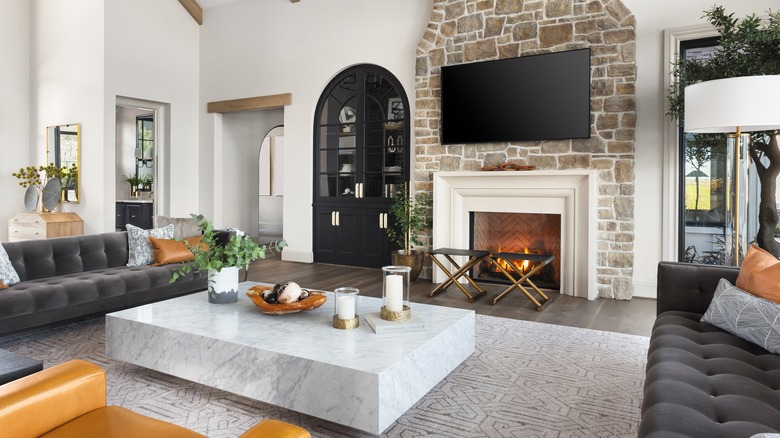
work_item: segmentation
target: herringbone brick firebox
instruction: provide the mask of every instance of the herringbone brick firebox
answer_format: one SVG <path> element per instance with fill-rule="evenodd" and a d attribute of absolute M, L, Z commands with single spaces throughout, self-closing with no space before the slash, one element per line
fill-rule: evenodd
<path fill-rule="evenodd" d="M 561 216 L 557 214 L 539 214 L 492 212 L 472 212 L 472 222 L 471 245 L 472 249 L 486 250 L 492 253 L 507 252 L 541 254 L 552 254 L 555 258 L 553 262 L 535 276 L 547 287 L 560 287 L 560 279 Z M 474 277 L 486 280 L 502 281 L 506 279 L 501 274 L 493 275 L 492 270 L 487 261 L 475 266 Z M 526 262 L 520 266 L 527 271 L 533 268 Z"/>

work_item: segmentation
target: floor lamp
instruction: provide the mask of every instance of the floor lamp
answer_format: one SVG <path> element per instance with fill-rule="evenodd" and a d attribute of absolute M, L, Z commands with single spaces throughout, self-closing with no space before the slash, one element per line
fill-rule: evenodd
<path fill-rule="evenodd" d="M 764 76 L 748 76 L 715 80 L 698 83 L 685 88 L 685 103 L 684 130 L 688 133 L 736 133 L 736 145 L 734 165 L 734 206 L 732 210 L 733 224 L 733 236 L 727 239 L 727 247 L 732 246 L 732 261 L 735 266 L 739 266 L 744 245 L 739 242 L 745 239 L 744 232 L 746 198 L 740 195 L 744 189 L 740 186 L 747 183 L 740 177 L 747 167 L 741 165 L 742 133 L 780 129 L 780 75 L 768 75 Z M 749 157 L 744 157 L 746 164 Z M 731 198 L 729 194 L 727 201 Z"/>

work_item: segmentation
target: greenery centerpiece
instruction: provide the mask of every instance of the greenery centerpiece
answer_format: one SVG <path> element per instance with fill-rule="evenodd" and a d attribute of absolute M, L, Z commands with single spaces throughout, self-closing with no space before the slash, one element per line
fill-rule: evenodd
<path fill-rule="evenodd" d="M 430 196 L 424 192 L 420 192 L 413 199 L 409 190 L 408 183 L 396 191 L 393 203 L 390 208 L 390 213 L 394 224 L 386 229 L 387 234 L 391 241 L 402 249 L 391 252 L 391 260 L 394 265 L 408 266 L 412 268 L 410 275 L 411 280 L 415 280 L 419 275 L 423 265 L 423 258 L 424 254 L 420 251 L 413 249 L 413 245 L 421 245 L 420 233 L 431 229 L 432 223 L 428 210 L 432 204 Z"/>
<path fill-rule="evenodd" d="M 700 82 L 733 77 L 780 74 L 780 12 L 770 13 L 767 22 L 753 14 L 740 21 L 731 14 L 727 14 L 722 6 L 716 6 L 705 12 L 706 19 L 719 33 L 719 49 L 708 58 L 700 59 L 679 59 L 673 66 L 674 83 L 668 90 L 669 111 L 667 115 L 684 125 L 684 87 Z M 777 178 L 780 173 L 780 150 L 777 130 L 750 133 L 749 155 L 756 167 L 760 185 L 759 226 L 756 238 L 758 245 L 776 256 L 780 256 L 780 244 L 774 238 L 774 232 L 778 222 L 775 191 Z M 711 148 L 713 143 L 726 144 L 723 135 L 711 134 L 693 134 L 693 140 L 688 148 Z M 688 150 L 688 155 L 695 156 L 703 154 Z"/>
<path fill-rule="evenodd" d="M 238 268 L 248 269 L 249 264 L 258 259 L 264 259 L 267 252 L 279 251 L 288 244 L 283 240 L 279 240 L 268 245 L 258 245 L 252 238 L 245 234 L 237 235 L 231 235 L 225 240 L 221 239 L 218 231 L 214 229 L 210 220 L 201 215 L 192 214 L 193 221 L 200 227 L 202 234 L 200 242 L 185 241 L 188 249 L 193 255 L 194 259 L 184 263 L 181 267 L 174 271 L 170 283 L 174 282 L 179 278 L 195 270 L 200 271 L 208 271 L 208 293 L 209 301 L 213 303 L 228 303 L 237 301 L 238 283 Z"/>

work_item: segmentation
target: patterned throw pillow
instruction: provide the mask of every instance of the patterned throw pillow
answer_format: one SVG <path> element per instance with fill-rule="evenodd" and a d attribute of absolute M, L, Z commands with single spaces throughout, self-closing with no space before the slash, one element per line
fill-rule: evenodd
<path fill-rule="evenodd" d="M 712 302 L 700 321 L 711 324 L 743 339 L 758 345 L 775 354 L 780 354 L 780 305 L 748 293 L 732 285 L 725 279 L 721 279 L 715 292 Z"/>
<path fill-rule="evenodd" d="M 129 224 L 126 226 L 128 235 L 129 254 L 127 266 L 141 266 L 148 265 L 154 262 L 153 248 L 147 238 L 150 235 L 157 238 L 166 239 L 171 239 L 173 236 L 174 226 L 171 224 L 164 227 L 150 230 L 146 230 Z"/>
<path fill-rule="evenodd" d="M 20 282 L 20 279 L 12 264 L 11 263 L 7 253 L 3 246 L 0 243 L 0 285 L 7 287 L 16 283 Z M 0 286 L 1 289 L 5 287 Z"/>

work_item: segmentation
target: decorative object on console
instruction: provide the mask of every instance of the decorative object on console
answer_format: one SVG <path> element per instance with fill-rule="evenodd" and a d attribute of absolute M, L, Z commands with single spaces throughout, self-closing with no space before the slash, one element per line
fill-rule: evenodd
<path fill-rule="evenodd" d="M 236 302 L 238 295 L 238 268 L 248 269 L 249 264 L 258 259 L 264 259 L 266 251 L 280 251 L 287 243 L 283 240 L 260 246 L 244 233 L 230 233 L 229 237 L 222 239 L 219 230 L 214 230 L 212 223 L 202 215 L 191 214 L 192 219 L 202 231 L 202 244 L 187 246 L 194 256 L 193 260 L 184 263 L 182 267 L 173 272 L 170 282 L 174 282 L 180 277 L 194 270 L 208 270 L 208 298 L 210 303 L 221 304 Z M 172 230 L 174 225 L 169 225 Z"/>
<path fill-rule="evenodd" d="M 357 312 L 357 308 L 359 292 L 358 288 L 350 287 L 341 287 L 335 289 L 334 294 L 335 295 L 334 302 L 333 327 L 339 329 L 343 329 L 347 330 L 359 327 L 359 316 Z"/>
<path fill-rule="evenodd" d="M 673 66 L 672 74 L 675 82 L 668 90 L 669 109 L 667 113 L 697 139 L 697 143 L 706 144 L 705 139 L 716 134 L 735 133 L 736 147 L 728 149 L 730 167 L 736 172 L 731 184 L 726 184 L 727 196 L 734 208 L 727 212 L 727 258 L 736 266 L 747 249 L 747 242 L 754 236 L 745 236 L 747 212 L 746 189 L 742 184 L 747 182 L 748 153 L 755 165 L 760 183 L 759 227 L 755 238 L 759 246 L 780 257 L 780 244 L 774 238 L 774 230 L 778 222 L 776 207 L 775 181 L 780 173 L 780 150 L 776 133 L 770 131 L 780 128 L 780 108 L 776 104 L 780 96 L 780 54 L 777 48 L 780 31 L 780 13 L 769 11 L 767 21 L 755 14 L 748 16 L 741 21 L 726 13 L 722 6 L 716 6 L 705 13 L 707 20 L 719 33 L 718 44 L 720 48 L 705 59 L 679 59 Z M 743 141 L 740 134 L 750 132 L 750 145 Z M 714 138 L 722 143 L 722 136 Z"/>
<path fill-rule="evenodd" d="M 135 175 L 131 174 L 127 174 L 122 178 L 130 185 L 131 189 L 131 197 L 136 198 L 139 196 L 138 190 L 141 184 L 141 179 Z"/>
<path fill-rule="evenodd" d="M 73 169 L 64 166 L 60 168 L 52 164 L 45 166 L 28 166 L 20 170 L 11 174 L 19 180 L 19 185 L 27 189 L 25 196 L 25 206 L 28 211 L 33 211 L 37 209 L 41 211 L 52 211 L 59 203 L 61 199 L 61 192 L 62 184 L 61 179 L 65 178 L 71 172 L 76 172 L 75 164 Z M 46 203 L 43 198 L 46 195 Z"/>
<path fill-rule="evenodd" d="M 411 310 L 409 305 L 410 283 L 410 276 L 411 268 L 407 266 L 386 266 L 382 268 L 383 275 L 382 304 L 380 315 L 381 319 L 392 321 L 404 321 L 411 318 Z"/>
<path fill-rule="evenodd" d="M 403 249 L 391 251 L 391 262 L 395 265 L 409 266 L 411 270 L 410 276 L 412 281 L 416 280 L 422 269 L 424 258 L 424 252 L 412 249 L 412 245 L 421 245 L 419 238 L 420 232 L 430 229 L 431 221 L 428 211 L 432 203 L 429 195 L 424 192 L 419 192 L 413 201 L 409 189 L 408 182 L 402 187 L 398 188 L 395 193 L 394 202 L 390 208 L 391 215 L 394 219 L 394 226 L 386 227 L 386 232 L 391 241 Z"/>

